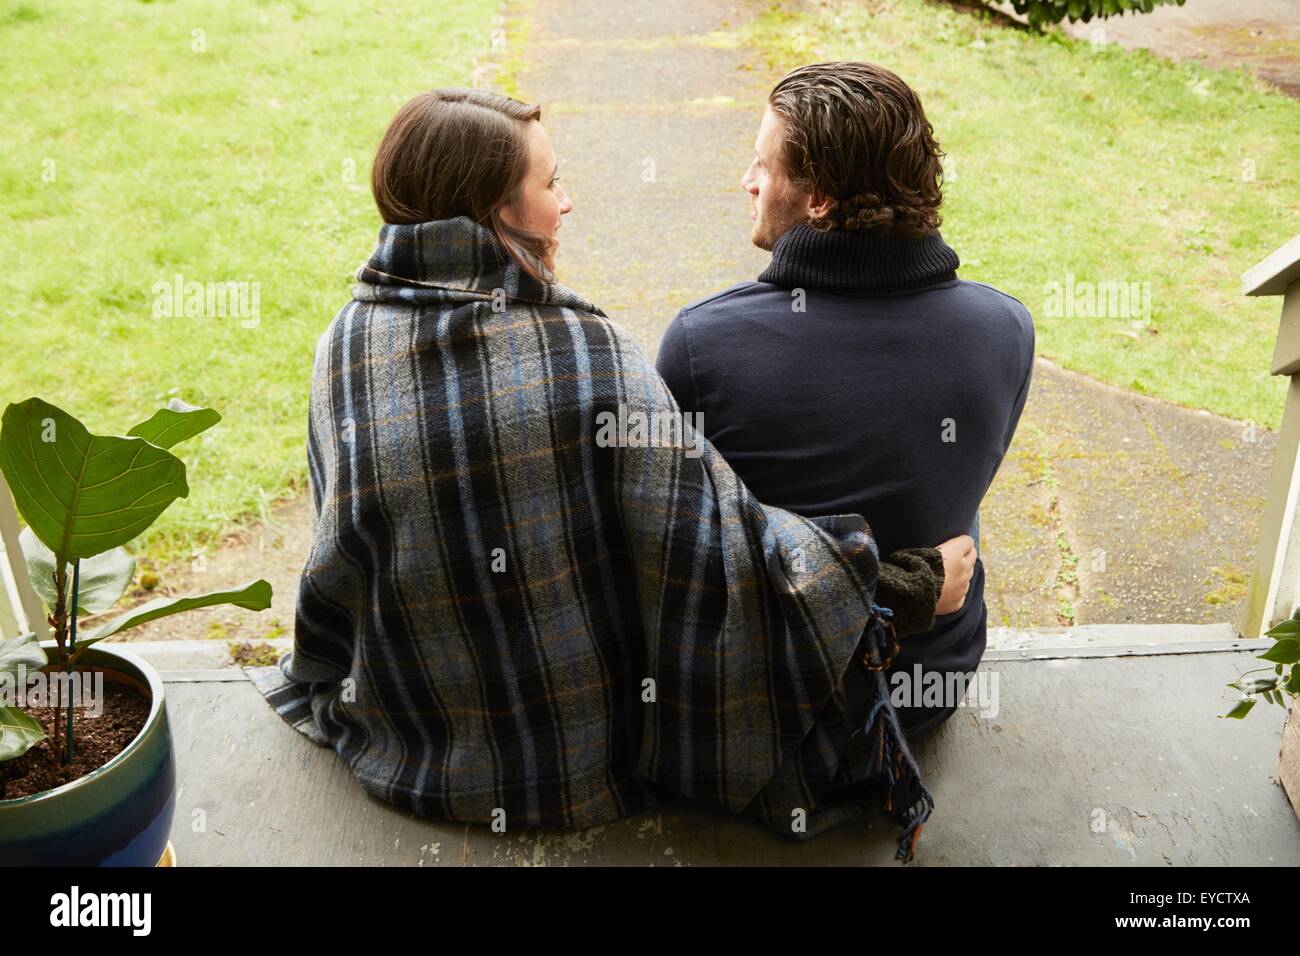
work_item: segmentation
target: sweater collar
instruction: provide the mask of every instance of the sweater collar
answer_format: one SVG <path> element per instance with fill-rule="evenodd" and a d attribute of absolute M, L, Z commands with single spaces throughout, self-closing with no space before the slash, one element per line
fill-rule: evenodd
<path fill-rule="evenodd" d="M 816 288 L 853 293 L 890 293 L 912 291 L 955 279 L 959 258 L 937 231 L 919 239 L 907 239 L 876 231 L 819 231 L 804 223 L 787 230 L 776 242 L 770 264 L 758 277 L 758 281 L 791 288 Z"/>
<path fill-rule="evenodd" d="M 357 273 L 358 286 L 353 297 L 363 301 L 463 301 L 491 299 L 503 295 L 506 301 L 562 306 L 602 315 L 598 308 L 581 295 L 557 282 L 539 282 L 519 267 L 502 249 L 490 229 L 465 216 L 413 224 L 383 224 L 375 251 Z"/>

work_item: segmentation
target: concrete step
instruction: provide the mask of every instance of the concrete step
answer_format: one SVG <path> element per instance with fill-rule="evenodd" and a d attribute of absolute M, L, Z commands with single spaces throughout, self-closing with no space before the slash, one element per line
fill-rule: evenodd
<path fill-rule="evenodd" d="M 1231 624 L 1115 625 L 1100 624 L 1069 627 L 1010 628 L 989 628 L 985 660 L 1021 659 L 1087 655 L 1120 656 L 1225 650 L 1249 650 L 1260 642 L 1241 638 Z M 228 644 L 222 640 L 122 642 L 126 649 L 143 657 L 162 673 L 232 669 L 234 665 Z M 283 654 L 292 649 L 293 638 L 278 638 L 264 641 Z"/>
<path fill-rule="evenodd" d="M 1080 625 L 1072 627 L 990 628 L 984 661 L 1063 658 L 1067 657 L 1144 656 L 1260 649 L 1272 643 L 1241 637 L 1234 625 L 1221 624 L 1160 624 L 1156 625 L 1110 624 Z"/>
<path fill-rule="evenodd" d="M 916 751 L 937 806 L 918 846 L 919 865 L 1300 865 L 1300 825 L 1277 780 L 1282 710 L 1261 704 L 1244 722 L 1217 719 L 1229 706 L 1224 684 L 1257 662 L 1246 652 L 995 662 L 982 670 L 998 678 L 994 713 L 962 709 Z M 173 839 L 181 865 L 773 865 L 893 865 L 896 832 L 886 819 L 833 831 L 807 843 L 795 843 L 717 810 L 682 800 L 609 825 L 578 832 L 531 830 L 494 833 L 488 827 L 414 817 L 368 796 L 333 750 L 316 747 L 277 717 L 237 668 L 197 672 L 166 685 L 178 763 L 179 794 Z M 235 679 L 193 679 L 202 674 L 227 674 Z"/>
<path fill-rule="evenodd" d="M 1038 649 L 1045 657 L 1018 658 L 1023 648 L 991 651 L 980 669 L 994 693 L 959 711 L 916 752 L 937 804 L 918 847 L 918 865 L 1300 865 L 1300 824 L 1279 783 L 1277 766 L 1284 711 L 1261 703 L 1245 721 L 1221 720 L 1235 694 L 1224 685 L 1255 665 L 1260 642 L 1223 641 L 1224 632 L 1161 627 L 1088 631 L 1081 646 Z M 486 827 L 414 817 L 367 795 L 335 752 L 315 746 L 279 719 L 229 658 L 224 642 L 139 643 L 131 647 L 164 671 L 178 764 L 178 805 L 172 837 L 181 865 L 772 865 L 893 865 L 896 831 L 884 817 L 797 844 L 718 810 L 682 800 L 609 825 L 578 832 L 531 830 L 496 834 Z"/>

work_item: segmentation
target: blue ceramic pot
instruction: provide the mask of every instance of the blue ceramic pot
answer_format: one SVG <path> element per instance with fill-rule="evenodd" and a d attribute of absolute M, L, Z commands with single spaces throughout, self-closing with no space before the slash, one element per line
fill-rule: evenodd
<path fill-rule="evenodd" d="M 175 766 L 161 678 L 148 663 L 117 645 L 98 644 L 84 651 L 78 663 L 78 670 L 103 670 L 105 683 L 117 682 L 131 685 L 151 701 L 149 716 L 140 733 L 122 752 L 98 769 L 55 789 L 17 799 L 0 800 L 0 866 L 156 866 L 167 845 L 175 807 Z M 53 641 L 42 645 L 52 650 Z"/>

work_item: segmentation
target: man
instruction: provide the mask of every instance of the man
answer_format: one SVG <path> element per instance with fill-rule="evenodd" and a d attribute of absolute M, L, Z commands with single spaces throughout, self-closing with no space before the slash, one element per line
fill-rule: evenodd
<path fill-rule="evenodd" d="M 683 410 L 701 412 L 706 435 L 760 500 L 805 515 L 861 513 L 873 529 L 882 555 L 969 532 L 978 540 L 978 509 L 1011 441 L 1030 385 L 1034 339 L 1031 315 L 1019 301 L 986 285 L 957 278 L 958 257 L 940 236 L 942 156 L 916 94 L 895 74 L 874 64 L 842 62 L 807 65 L 784 77 L 771 93 L 742 186 L 752 198 L 753 242 L 773 255 L 757 282 L 743 282 L 684 308 L 669 325 L 656 364 Z M 987 644 L 983 565 L 977 559 L 964 602 L 941 603 L 933 630 L 904 640 L 888 676 L 910 705 L 898 709 L 904 730 L 914 742 L 951 716 L 960 700 L 924 698 L 913 679 L 931 673 L 973 676 Z"/>

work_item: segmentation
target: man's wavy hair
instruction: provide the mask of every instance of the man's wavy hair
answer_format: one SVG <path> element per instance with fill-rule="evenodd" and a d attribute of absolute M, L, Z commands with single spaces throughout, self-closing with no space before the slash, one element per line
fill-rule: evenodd
<path fill-rule="evenodd" d="M 937 230 L 941 222 L 942 153 L 916 94 L 896 74 L 880 66 L 863 62 L 830 62 L 803 66 L 784 77 L 771 92 L 768 105 L 785 121 L 786 133 L 781 156 L 790 180 L 803 189 L 835 200 L 827 216 L 808 223 L 819 230 L 875 230 L 914 239 Z"/>

